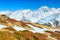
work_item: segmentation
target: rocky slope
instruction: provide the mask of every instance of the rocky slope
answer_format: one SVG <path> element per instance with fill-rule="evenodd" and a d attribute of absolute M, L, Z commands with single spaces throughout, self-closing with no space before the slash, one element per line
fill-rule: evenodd
<path fill-rule="evenodd" d="M 2 28 L 0 30 L 0 39 L 3 40 L 60 40 L 60 27 L 53 27 L 49 25 L 47 25 L 36 23 L 28 22 L 18 21 L 10 18 L 5 15 L 0 15 L 0 25 L 5 25 L 3 26 L 5 27 L 1 26 Z M 14 28 L 14 26 L 22 27 L 26 29 L 22 30 L 15 30 L 19 28 Z"/>
<path fill-rule="evenodd" d="M 30 31 L 26 30 L 22 31 L 17 31 L 12 28 L 4 28 L 0 30 L 0 40 L 60 40 L 60 32 L 58 31 L 52 32 L 54 31 L 46 31 L 43 33 L 34 33 Z"/>

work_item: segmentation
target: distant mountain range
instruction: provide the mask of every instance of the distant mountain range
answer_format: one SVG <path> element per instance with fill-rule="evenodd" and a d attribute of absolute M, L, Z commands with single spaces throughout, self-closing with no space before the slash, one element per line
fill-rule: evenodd
<path fill-rule="evenodd" d="M 53 27 L 54 26 L 57 24 L 55 23 L 56 21 L 60 22 L 60 8 L 50 8 L 46 6 L 44 6 L 40 7 L 40 8 L 36 10 L 32 10 L 28 9 L 24 10 L 10 11 L 0 11 L 0 14 L 5 14 L 9 17 L 16 20 L 21 21 L 33 22 L 34 24 L 35 22 L 38 23 L 43 24 L 48 23 L 46 24 L 50 23 Z M 59 27 L 60 25 L 59 26 L 60 23 L 58 23 Z"/>

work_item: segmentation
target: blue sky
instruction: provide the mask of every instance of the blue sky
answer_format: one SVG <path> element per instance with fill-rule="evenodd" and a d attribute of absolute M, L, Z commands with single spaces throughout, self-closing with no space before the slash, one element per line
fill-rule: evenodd
<path fill-rule="evenodd" d="M 60 7 L 60 0 L 0 0 L 0 10 L 22 10 L 20 9 L 24 10 L 22 9 L 28 9 L 35 10 L 41 7 L 41 6 L 45 6 L 58 8 Z"/>

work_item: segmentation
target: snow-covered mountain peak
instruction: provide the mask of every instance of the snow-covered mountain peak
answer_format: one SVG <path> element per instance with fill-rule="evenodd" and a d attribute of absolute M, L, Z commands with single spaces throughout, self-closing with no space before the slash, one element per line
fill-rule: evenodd
<path fill-rule="evenodd" d="M 41 6 L 38 10 L 49 10 L 49 7 L 45 6 Z"/>
<path fill-rule="evenodd" d="M 54 20 L 60 20 L 60 8 L 50 8 L 46 6 L 41 6 L 43 7 L 38 8 L 40 9 L 34 10 L 33 11 L 29 9 L 23 10 L 11 11 L 0 11 L 0 14 L 4 14 L 13 19 L 20 21 L 26 21 L 39 23 L 45 23 L 52 22 Z"/>

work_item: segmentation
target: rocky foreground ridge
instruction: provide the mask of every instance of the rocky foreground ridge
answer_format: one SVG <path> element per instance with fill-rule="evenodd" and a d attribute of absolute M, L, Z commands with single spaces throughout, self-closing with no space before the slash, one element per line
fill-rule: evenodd
<path fill-rule="evenodd" d="M 60 40 L 60 32 L 58 31 L 53 31 L 55 32 L 51 31 L 46 31 L 43 33 L 34 33 L 30 31 L 26 30 L 22 31 L 17 31 L 12 28 L 4 28 L 0 30 L 0 40 Z"/>
<path fill-rule="evenodd" d="M 0 15 L 0 25 L 4 25 L 6 27 L 1 28 L 0 31 L 0 40 L 60 40 L 60 27 L 53 27 L 49 25 L 42 24 L 29 22 L 18 21 L 10 18 L 5 15 Z M 25 30 L 21 31 L 22 30 L 17 31 L 15 28 L 14 30 L 14 26 L 17 26 L 25 28 Z M 42 29 L 40 31 L 38 32 L 34 32 L 33 29 L 34 31 L 34 27 L 36 27 L 40 29 Z M 44 30 L 43 32 L 40 32 L 42 30 Z M 36 30 L 38 31 L 38 29 Z"/>

